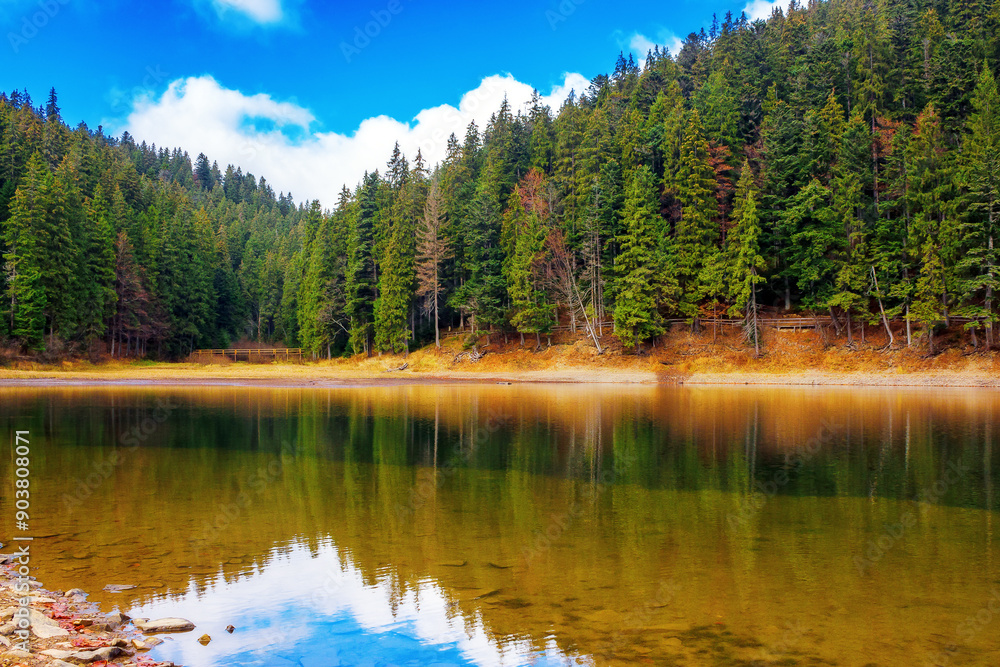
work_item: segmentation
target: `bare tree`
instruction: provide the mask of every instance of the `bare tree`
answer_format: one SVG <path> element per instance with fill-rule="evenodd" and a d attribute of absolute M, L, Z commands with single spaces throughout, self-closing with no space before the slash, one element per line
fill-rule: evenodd
<path fill-rule="evenodd" d="M 592 320 L 583 299 L 577 283 L 571 254 L 566 246 L 564 237 L 560 229 L 553 229 L 549 234 L 546 240 L 550 258 L 549 287 L 557 295 L 557 300 L 566 304 L 572 313 L 581 315 L 584 320 L 587 331 L 595 344 L 599 354 L 603 353 L 603 349 L 600 343 Z"/>
<path fill-rule="evenodd" d="M 442 235 L 443 219 L 441 208 L 441 198 L 438 180 L 435 176 L 425 206 L 424 215 L 417 232 L 418 239 L 417 254 L 417 276 L 418 284 L 417 295 L 424 298 L 423 310 L 426 315 L 433 315 L 436 346 L 440 348 L 439 306 L 442 294 L 441 265 L 452 256 L 452 251 L 447 239 Z"/>

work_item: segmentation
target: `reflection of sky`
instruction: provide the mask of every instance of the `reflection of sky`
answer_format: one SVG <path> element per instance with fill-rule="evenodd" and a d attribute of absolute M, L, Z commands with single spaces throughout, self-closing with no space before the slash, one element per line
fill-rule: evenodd
<path fill-rule="evenodd" d="M 162 636 L 168 640 L 152 652 L 153 657 L 192 667 L 267 666 L 331 667 L 338 665 L 550 665 L 583 664 L 589 662 L 567 656 L 551 641 L 544 651 L 533 651 L 528 642 L 511 639 L 500 642 L 484 628 L 480 618 L 465 618 L 449 603 L 438 583 L 428 578 L 401 595 L 394 590 L 390 576 L 380 576 L 374 585 L 366 585 L 362 573 L 331 545 L 322 546 L 314 553 L 299 545 L 273 552 L 264 569 L 250 569 L 236 580 L 227 583 L 222 577 L 199 593 L 192 587 L 182 596 L 151 602 L 128 611 L 135 618 L 185 617 L 196 624 L 195 632 Z M 199 644 L 196 639 L 206 633 L 213 639 L 206 647 Z M 224 631 L 230 623 L 237 628 L 232 636 Z"/>

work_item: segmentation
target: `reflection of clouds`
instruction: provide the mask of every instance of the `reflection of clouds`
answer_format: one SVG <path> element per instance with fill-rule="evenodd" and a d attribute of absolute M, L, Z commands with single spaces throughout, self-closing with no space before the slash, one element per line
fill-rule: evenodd
<path fill-rule="evenodd" d="M 588 660 L 566 655 L 551 638 L 543 651 L 536 651 L 528 640 L 498 639 L 492 635 L 478 614 L 471 618 L 459 614 L 436 581 L 425 577 L 400 595 L 399 584 L 388 571 L 381 574 L 373 585 L 366 584 L 364 574 L 330 542 L 312 551 L 300 544 L 271 551 L 263 568 L 247 568 L 244 574 L 226 581 L 220 574 L 212 583 L 196 590 L 193 583 L 186 592 L 171 599 L 156 600 L 128 610 L 133 617 L 182 616 L 197 624 L 195 632 L 173 636 L 153 654 L 192 667 L 220 667 L 242 664 L 266 664 L 276 656 L 299 657 L 319 651 L 321 643 L 327 646 L 327 656 L 336 664 L 339 645 L 330 646 L 331 641 L 359 642 L 377 649 L 381 640 L 400 636 L 416 642 L 430 660 L 448 650 L 471 665 L 560 664 L 589 664 Z M 207 632 L 213 639 L 207 647 L 197 643 L 197 638 Z M 223 630 L 230 623 L 238 628 L 232 636 Z M 414 653 L 406 661 L 420 660 L 422 656 Z"/>

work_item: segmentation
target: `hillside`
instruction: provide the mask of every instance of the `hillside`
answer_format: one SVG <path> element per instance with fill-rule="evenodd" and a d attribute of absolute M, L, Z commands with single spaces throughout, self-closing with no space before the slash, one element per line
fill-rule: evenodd
<path fill-rule="evenodd" d="M 783 313 L 828 312 L 856 326 L 907 318 L 913 335 L 898 342 L 931 354 L 952 338 L 934 339 L 956 316 L 975 347 L 994 347 L 1000 204 L 1000 101 L 995 76 L 1000 60 L 1000 2 L 826 0 L 778 11 L 766 22 L 728 15 L 686 38 L 676 55 L 656 47 L 641 64 L 620 55 L 611 74 L 597 76 L 556 110 L 536 102 L 521 110 L 502 104 L 486 127 L 471 125 L 449 139 L 446 161 L 435 166 L 396 150 L 383 168 L 317 202 L 298 203 L 289 192 L 275 194 L 264 178 L 184 152 L 63 123 L 55 90 L 39 108 L 23 90 L 0 96 L 0 244 L 5 270 L 0 273 L 0 339 L 13 356 L 180 359 L 199 348 L 225 346 L 238 339 L 301 346 L 322 357 L 400 353 L 432 342 L 436 327 L 467 326 L 535 337 L 587 317 L 615 320 L 621 346 L 633 351 L 658 339 L 668 318 L 747 317 L 749 341 L 761 336 L 752 316 L 764 307 Z"/>

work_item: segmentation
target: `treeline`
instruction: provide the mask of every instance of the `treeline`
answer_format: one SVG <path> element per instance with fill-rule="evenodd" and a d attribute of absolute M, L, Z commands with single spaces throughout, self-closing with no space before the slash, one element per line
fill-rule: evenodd
<path fill-rule="evenodd" d="M 727 16 L 708 31 L 690 34 L 676 56 L 654 48 L 641 66 L 625 58 L 554 112 L 536 99 L 523 111 L 504 103 L 483 129 L 471 123 L 463 138 L 450 137 L 444 162 L 431 168 L 418 153 L 410 163 L 397 148 L 385 168 L 342 190 L 333 210 L 301 205 L 231 166 L 223 173 L 202 154 L 193 165 L 186 154 L 104 137 L 82 126 L 71 132 L 60 120 L 54 94 L 41 110 L 17 93 L 0 100 L 0 216 L 4 238 L 6 335 L 30 347 L 103 341 L 116 353 L 175 355 L 242 336 L 300 344 L 321 355 L 400 350 L 432 338 L 439 323 L 541 336 L 557 323 L 576 323 L 600 345 L 594 323 L 613 319 L 615 333 L 629 349 L 660 334 L 665 317 L 745 316 L 753 342 L 759 306 L 831 312 L 842 321 L 883 325 L 891 339 L 890 319 L 905 319 L 908 345 L 919 332 L 932 348 L 934 329 L 960 317 L 974 345 L 993 345 L 1000 185 L 1000 100 L 994 75 L 1000 62 L 1000 1 L 832 0 L 776 11 L 767 22 Z"/>

